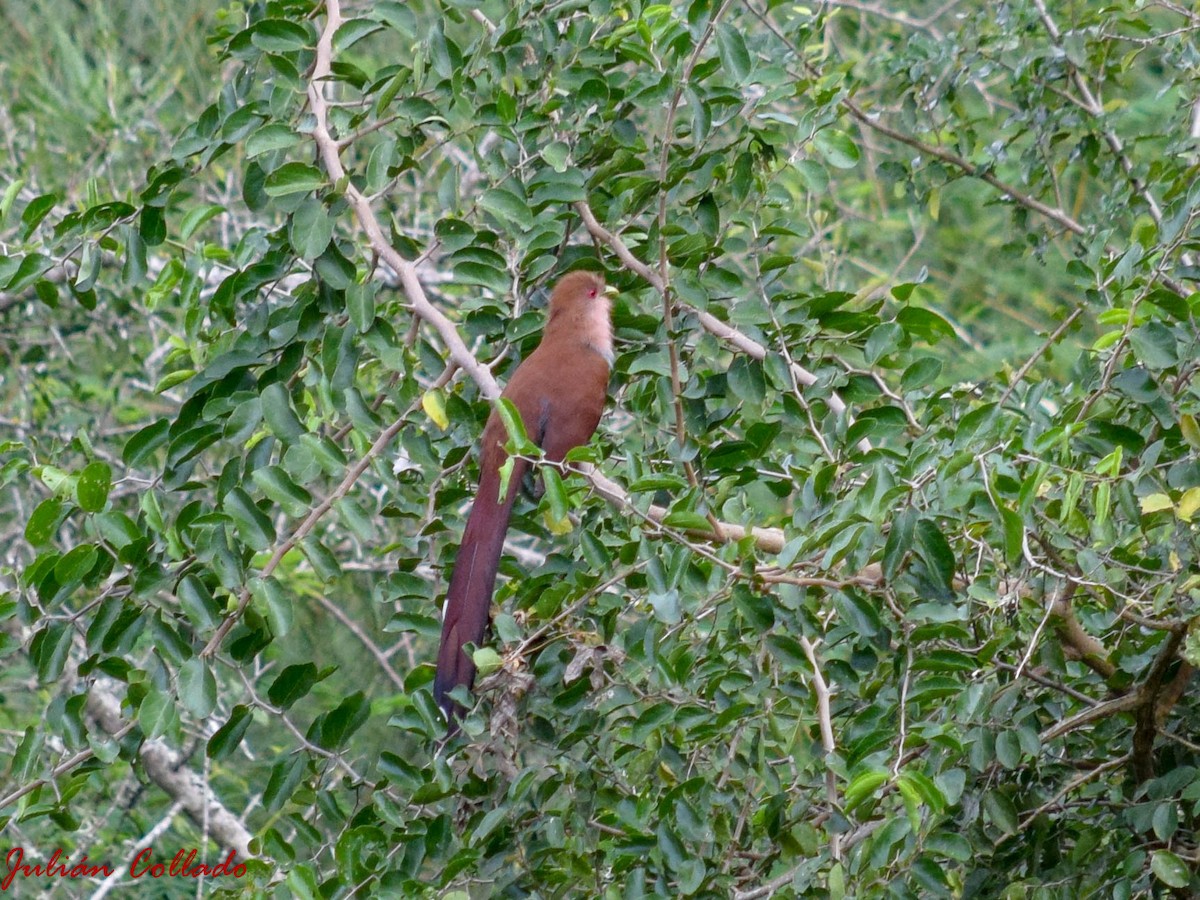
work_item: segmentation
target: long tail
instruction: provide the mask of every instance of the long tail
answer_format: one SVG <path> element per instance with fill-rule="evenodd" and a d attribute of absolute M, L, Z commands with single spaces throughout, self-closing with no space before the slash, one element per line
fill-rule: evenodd
<path fill-rule="evenodd" d="M 456 729 L 458 719 L 464 711 L 446 695 L 459 685 L 472 686 L 476 670 L 473 661 L 462 649 L 466 643 L 481 644 L 488 624 L 495 579 L 516 493 L 527 465 L 522 459 L 515 460 L 505 499 L 499 499 L 499 466 L 505 456 L 498 446 L 481 465 L 480 482 L 465 529 L 448 590 L 434 685 L 434 696 L 447 717 L 451 732 Z"/>

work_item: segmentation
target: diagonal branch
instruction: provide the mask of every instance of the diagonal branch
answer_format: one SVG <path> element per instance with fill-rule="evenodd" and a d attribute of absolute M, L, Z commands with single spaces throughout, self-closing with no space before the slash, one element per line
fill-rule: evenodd
<path fill-rule="evenodd" d="M 298 527 L 283 541 L 279 543 L 258 577 L 266 578 L 272 574 L 291 549 L 310 533 L 317 523 L 332 507 L 335 502 L 347 494 L 373 460 L 382 453 L 408 421 L 408 417 L 416 407 L 418 400 L 391 425 L 380 434 L 365 453 L 347 472 L 340 484 L 320 504 L 313 508 Z M 237 609 L 223 621 L 201 653 L 201 657 L 211 657 L 250 603 L 251 592 L 248 585 L 241 589 Z M 454 368 L 451 363 L 434 384 L 434 388 L 443 385 L 450 379 Z"/>
<path fill-rule="evenodd" d="M 235 850 L 242 859 L 253 858 L 250 848 L 252 836 L 243 823 L 220 803 L 205 782 L 183 762 L 179 755 L 162 740 L 155 739 L 142 742 L 138 755 L 148 777 L 182 807 L 196 824 L 207 823 L 209 834 L 223 846 Z M 87 710 L 106 732 L 115 737 L 128 731 L 132 726 L 121 713 L 120 700 L 106 689 L 94 683 L 88 694 Z"/>
<path fill-rule="evenodd" d="M 627 269 L 642 278 L 661 294 L 669 289 L 660 274 L 636 257 L 620 237 L 603 226 L 597 219 L 586 201 L 578 201 L 575 206 L 585 226 L 593 237 L 610 248 Z M 677 300 L 679 306 L 696 315 L 702 327 L 711 334 L 727 344 L 755 359 L 761 361 L 767 357 L 767 348 L 753 339 L 707 312 L 696 308 L 681 300 Z M 817 383 L 817 376 L 793 361 L 789 367 L 797 381 L 804 386 L 811 386 Z M 838 415 L 848 415 L 848 408 L 836 393 L 831 393 L 827 400 L 829 407 Z M 870 444 L 865 439 L 859 443 L 859 448 L 865 452 L 870 449 Z"/>
<path fill-rule="evenodd" d="M 418 278 L 415 267 L 391 245 L 369 201 L 348 178 L 340 157 L 341 146 L 330 134 L 328 120 L 328 105 L 323 93 L 323 83 L 331 74 L 333 35 L 343 22 L 340 0 L 326 0 L 327 19 L 318 44 L 307 91 L 315 122 L 312 134 L 324 168 L 332 181 L 344 187 L 344 195 L 368 238 L 372 248 L 397 274 L 405 294 L 414 313 L 434 328 L 449 352 L 451 360 L 477 383 L 488 400 L 499 397 L 500 388 L 490 371 L 476 359 L 452 323 L 428 298 Z"/>

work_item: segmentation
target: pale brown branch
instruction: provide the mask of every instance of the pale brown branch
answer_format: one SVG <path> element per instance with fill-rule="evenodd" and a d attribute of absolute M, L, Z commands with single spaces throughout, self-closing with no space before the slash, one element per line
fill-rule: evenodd
<path fill-rule="evenodd" d="M 1128 761 L 1130 755 L 1126 754 L 1108 761 L 1078 775 L 1069 781 L 1047 801 L 1027 816 L 1018 826 L 1018 833 L 1026 832 L 1032 823 L 1058 803 L 1071 792 L 1108 771 L 1118 768 Z M 1007 840 L 1010 835 L 1004 834 L 997 841 Z"/>
<path fill-rule="evenodd" d="M 1120 713 L 1133 711 L 1141 705 L 1142 701 L 1136 692 L 1103 702 L 1083 710 L 1067 719 L 1053 725 L 1039 735 L 1040 742 L 1044 744 L 1088 724 Z"/>
<path fill-rule="evenodd" d="M 799 864 L 757 887 L 746 891 L 735 891 L 733 897 L 737 900 L 756 900 L 763 897 L 768 897 L 791 883 L 796 873 L 800 868 Z"/>
<path fill-rule="evenodd" d="M 753 537 L 756 546 L 765 552 L 780 553 L 785 545 L 785 538 L 782 529 L 743 526 L 735 523 L 719 522 L 720 529 L 718 533 L 696 532 L 702 536 L 718 543 L 731 543 L 740 541 L 749 535 Z M 632 501 L 623 487 L 593 468 L 579 467 L 592 484 L 598 494 L 613 504 L 621 506 L 632 505 Z M 646 515 L 657 523 L 661 523 L 670 511 L 665 506 L 651 505 L 646 511 Z"/>
<path fill-rule="evenodd" d="M 188 767 L 176 752 L 160 739 L 145 740 L 137 753 L 148 777 L 175 801 L 179 802 L 192 820 L 199 825 L 207 823 L 208 831 L 222 846 L 234 850 L 243 859 L 253 858 L 249 848 L 252 836 L 241 821 L 221 804 L 205 781 Z M 132 726 L 122 714 L 119 698 L 95 683 L 88 692 L 87 711 L 106 732 L 115 737 L 127 733 Z"/>
<path fill-rule="evenodd" d="M 1109 654 L 1107 648 L 1096 638 L 1087 632 L 1078 621 L 1071 601 L 1074 590 L 1074 584 L 1069 582 L 1065 589 L 1051 604 L 1050 614 L 1056 621 L 1056 632 L 1066 648 L 1074 652 L 1078 659 L 1105 679 L 1111 678 L 1116 672 L 1116 667 L 1108 658 Z"/>
<path fill-rule="evenodd" d="M 798 639 L 813 669 L 812 684 L 817 703 L 818 717 L 822 739 L 822 744 L 826 757 L 832 756 L 836 751 L 836 744 L 832 726 L 831 693 L 820 667 L 815 646 L 805 635 L 801 634 Z M 839 807 L 836 774 L 826 759 L 826 798 L 832 810 Z M 841 858 L 840 835 L 834 832 L 831 836 L 831 856 L 835 861 Z"/>
<path fill-rule="evenodd" d="M 367 198 L 350 182 L 339 155 L 340 147 L 328 130 L 328 105 L 323 92 L 323 82 L 330 77 L 332 62 L 332 37 L 343 21 L 339 0 L 326 0 L 327 20 L 319 41 L 307 91 L 315 122 L 312 132 L 323 166 L 333 182 L 341 188 L 372 248 L 397 274 L 405 294 L 415 314 L 434 328 L 449 352 L 451 360 L 477 383 L 485 397 L 490 400 L 499 396 L 500 388 L 490 371 L 475 358 L 451 321 L 430 302 L 418 278 L 415 267 L 392 246 Z"/>
<path fill-rule="evenodd" d="M 49 784 L 52 780 L 91 759 L 95 756 L 95 751 L 89 748 L 76 753 L 52 769 L 49 777 L 36 779 L 31 781 L 12 791 L 8 794 L 0 797 L 0 810 L 10 806 L 25 796 L 43 786 Z M 119 739 L 133 729 L 135 723 L 130 722 L 125 724 L 118 733 L 112 734 L 113 739 Z"/>
<path fill-rule="evenodd" d="M 667 291 L 667 285 L 659 274 L 635 256 L 621 238 L 603 226 L 596 218 L 589 205 L 584 200 L 574 204 L 585 226 L 593 237 L 610 248 L 627 269 L 642 278 L 661 294 Z M 768 349 L 753 339 L 707 312 L 700 310 L 681 300 L 676 300 L 680 307 L 695 315 L 704 329 L 714 336 L 738 350 L 759 361 L 766 360 Z M 793 375 L 800 384 L 810 386 L 817 382 L 816 374 L 793 362 L 789 365 Z M 827 400 L 829 407 L 838 415 L 848 415 L 847 406 L 836 393 L 831 393 Z M 858 445 L 864 452 L 870 449 L 870 443 L 864 439 Z"/>

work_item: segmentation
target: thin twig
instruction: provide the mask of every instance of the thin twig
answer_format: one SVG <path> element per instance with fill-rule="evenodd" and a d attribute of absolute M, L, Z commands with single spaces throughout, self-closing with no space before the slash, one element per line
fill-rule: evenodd
<path fill-rule="evenodd" d="M 311 532 L 315 525 L 336 502 L 347 494 L 370 464 L 391 442 L 394 437 L 404 426 L 420 401 L 418 400 L 391 425 L 380 434 L 362 457 L 350 468 L 337 488 L 317 506 L 312 509 L 304 520 L 287 539 L 277 545 L 275 550 L 260 574 L 261 579 L 271 575 L 289 551 Z M 223 621 L 201 653 L 201 657 L 211 657 L 250 603 L 251 593 L 247 585 L 241 591 L 237 608 Z M 434 385 L 441 386 L 453 374 L 453 363 L 442 374 Z"/>
<path fill-rule="evenodd" d="M 1077 307 L 1050 335 L 1028 360 L 1021 367 L 1013 377 L 1008 387 L 1000 397 L 998 405 L 1003 407 L 1015 389 L 1023 380 L 1039 359 L 1056 343 L 1083 312 L 1083 307 Z"/>

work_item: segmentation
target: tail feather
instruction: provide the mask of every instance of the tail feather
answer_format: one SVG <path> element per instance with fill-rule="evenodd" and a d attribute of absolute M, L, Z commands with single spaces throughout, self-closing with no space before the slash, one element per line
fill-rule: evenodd
<path fill-rule="evenodd" d="M 464 711 L 447 695 L 457 686 L 464 685 L 469 689 L 473 684 L 476 670 L 473 661 L 463 649 L 467 643 L 481 644 L 487 628 L 496 575 L 516 493 L 527 464 L 522 460 L 516 460 L 505 497 L 499 498 L 499 467 L 504 455 L 497 445 L 495 454 L 485 454 L 492 459 L 483 461 L 479 486 L 467 523 L 448 589 L 434 687 L 434 697 L 446 716 L 452 732 Z"/>

